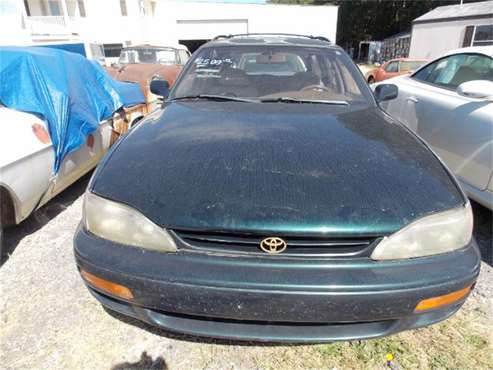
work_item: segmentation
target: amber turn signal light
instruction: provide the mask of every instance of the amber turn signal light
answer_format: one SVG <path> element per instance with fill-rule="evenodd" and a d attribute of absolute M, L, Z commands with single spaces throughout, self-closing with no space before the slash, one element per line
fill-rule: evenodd
<path fill-rule="evenodd" d="M 81 268 L 80 272 L 85 281 L 91 285 L 113 295 L 129 300 L 133 299 L 133 295 L 129 288 L 119 284 L 103 279 L 92 274 L 82 269 Z"/>
<path fill-rule="evenodd" d="M 415 312 L 427 310 L 441 307 L 455 302 L 461 299 L 467 295 L 472 289 L 472 284 L 460 290 L 444 295 L 430 298 L 420 301 L 416 307 Z"/>

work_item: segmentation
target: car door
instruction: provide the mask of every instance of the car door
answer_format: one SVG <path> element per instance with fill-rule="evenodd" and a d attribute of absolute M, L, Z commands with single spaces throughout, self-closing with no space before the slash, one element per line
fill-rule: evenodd
<path fill-rule="evenodd" d="M 427 142 L 459 178 L 478 189 L 486 189 L 493 169 L 493 104 L 492 100 L 470 98 L 458 94 L 455 89 L 462 83 L 473 80 L 493 80 L 493 59 L 485 55 L 470 53 L 463 53 L 444 57 L 428 65 L 410 77 L 404 77 L 399 80 L 399 98 L 383 109 L 407 125 Z"/>

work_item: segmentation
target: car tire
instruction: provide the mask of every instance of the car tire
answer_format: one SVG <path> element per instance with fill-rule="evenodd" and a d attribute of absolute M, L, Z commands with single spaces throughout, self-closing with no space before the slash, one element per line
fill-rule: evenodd
<path fill-rule="evenodd" d="M 373 76 L 369 76 L 367 80 L 368 84 L 372 84 L 376 81 L 375 80 Z"/>
<path fill-rule="evenodd" d="M 0 186 L 0 229 L 4 229 L 9 226 L 15 224 L 15 209 L 14 205 L 13 200 L 9 192 L 6 188 Z"/>

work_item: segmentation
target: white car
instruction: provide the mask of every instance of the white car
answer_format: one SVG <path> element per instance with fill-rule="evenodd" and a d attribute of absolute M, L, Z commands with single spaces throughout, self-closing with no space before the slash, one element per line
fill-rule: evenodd
<path fill-rule="evenodd" d="M 401 76 L 372 85 L 374 89 L 380 86 L 391 84 L 398 86 L 397 98 L 380 102 L 382 108 L 393 117 L 405 124 L 423 139 L 447 165 L 460 181 L 463 188 L 470 198 L 493 210 L 493 46 L 484 46 L 459 49 L 449 53 L 427 64 L 409 76 Z"/>
<path fill-rule="evenodd" d="M 0 106 L 0 208 L 1 212 L 0 227 L 18 224 L 36 210 L 97 165 L 110 146 L 112 130 L 111 119 L 101 122 L 98 129 L 87 137 L 86 143 L 65 157 L 57 174 L 54 174 L 54 164 L 55 158 L 54 149 L 44 121 L 31 114 L 21 112 Z"/>

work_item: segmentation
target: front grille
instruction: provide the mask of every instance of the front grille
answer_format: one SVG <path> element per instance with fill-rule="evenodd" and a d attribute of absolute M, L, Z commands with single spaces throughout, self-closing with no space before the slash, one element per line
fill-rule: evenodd
<path fill-rule="evenodd" d="M 354 237 L 344 238 L 320 237 L 305 237 L 280 235 L 276 235 L 284 240 L 287 244 L 287 250 L 275 256 L 304 256 L 337 257 L 368 257 L 377 241 L 378 237 Z M 237 233 L 205 232 L 178 230 L 173 230 L 173 233 L 178 242 L 180 248 L 198 251 L 209 252 L 214 252 L 224 254 L 255 254 L 263 256 L 272 256 L 260 249 L 260 242 L 265 238 L 272 235 L 261 235 Z"/>

